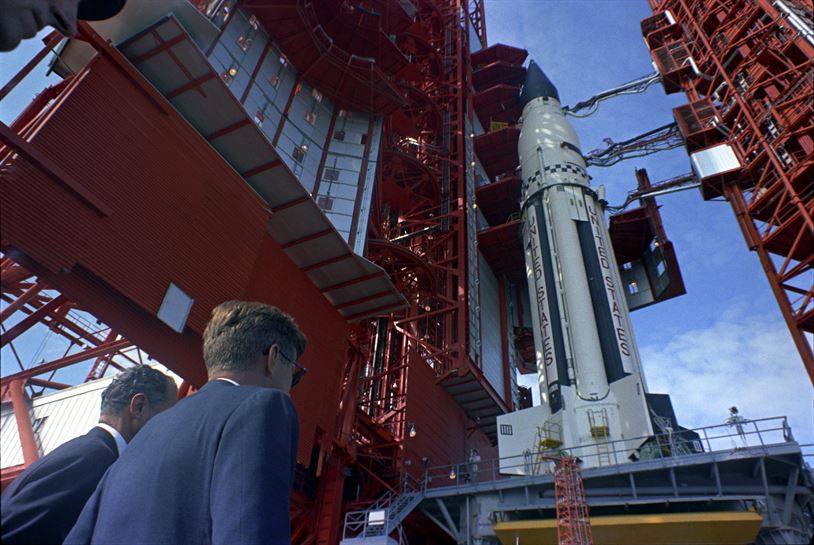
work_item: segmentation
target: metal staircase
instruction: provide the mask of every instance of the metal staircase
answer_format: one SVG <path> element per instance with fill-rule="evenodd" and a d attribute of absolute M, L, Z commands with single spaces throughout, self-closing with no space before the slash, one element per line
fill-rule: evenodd
<path fill-rule="evenodd" d="M 408 476 L 404 481 L 404 485 L 401 493 L 389 492 L 380 498 L 366 510 L 350 511 L 345 516 L 343 535 L 340 545 L 368 545 L 381 544 L 386 545 L 406 543 L 401 528 L 402 521 L 417 507 L 424 497 L 424 492 L 422 487 Z M 395 531 L 398 541 L 389 536 Z"/>

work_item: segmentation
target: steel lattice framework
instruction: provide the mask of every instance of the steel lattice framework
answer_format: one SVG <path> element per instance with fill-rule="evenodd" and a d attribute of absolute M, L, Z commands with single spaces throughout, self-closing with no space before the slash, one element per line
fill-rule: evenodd
<path fill-rule="evenodd" d="M 584 485 L 578 461 L 571 456 L 565 456 L 556 463 L 554 475 L 558 539 L 558 545 L 592 545 L 593 541 L 587 503 L 584 490 Z"/>
<path fill-rule="evenodd" d="M 730 202 L 749 248 L 756 252 L 809 375 L 814 382 L 814 356 L 810 336 L 814 331 L 814 288 L 812 270 L 814 263 L 814 83 L 814 31 L 811 26 L 812 2 L 801 0 L 649 0 L 655 16 L 642 21 L 642 30 L 668 92 L 684 91 L 691 103 L 674 111 L 690 152 L 723 143 L 730 145 L 743 167 L 702 181 L 705 198 L 723 196 Z"/>

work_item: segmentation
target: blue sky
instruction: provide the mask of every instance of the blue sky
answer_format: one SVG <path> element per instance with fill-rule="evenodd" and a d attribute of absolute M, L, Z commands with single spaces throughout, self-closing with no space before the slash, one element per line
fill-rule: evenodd
<path fill-rule="evenodd" d="M 727 418 L 729 406 L 736 405 L 747 419 L 787 415 L 798 441 L 814 443 L 814 393 L 755 254 L 748 251 L 728 202 L 704 202 L 697 190 L 660 197 L 661 210 L 668 236 L 674 241 L 688 294 L 633 313 L 634 327 L 650 391 L 670 393 L 680 422 L 689 427 L 719 424 Z M 639 21 L 651 14 L 645 0 L 486 0 L 488 40 L 526 48 L 557 86 L 564 104 L 573 104 L 592 95 L 652 72 L 649 55 L 640 34 Z M 573 121 L 585 152 L 604 146 L 602 139 L 624 140 L 672 121 L 671 108 L 687 102 L 683 94 L 665 95 L 660 85 L 654 85 L 645 94 L 621 97 L 602 103 L 594 116 Z M 654 183 L 689 171 L 689 162 L 682 148 L 621 163 L 611 168 L 591 168 L 594 184 L 605 184 L 610 204 L 622 203 L 628 191 L 635 187 L 634 168 L 646 168 Z M 39 40 L 27 40 L 16 52 L 0 55 L 0 80 L 4 81 L 42 46 Z M 0 104 L 0 120 L 8 124 L 38 90 L 29 83 Z M 48 360 L 62 355 L 59 343 L 48 340 L 41 356 Z M 2 374 L 12 372 L 15 366 L 7 347 L 2 352 Z M 31 80 L 43 87 L 44 65 Z M 26 348 L 27 365 L 40 340 Z M 69 381 L 68 370 L 57 377 Z"/>

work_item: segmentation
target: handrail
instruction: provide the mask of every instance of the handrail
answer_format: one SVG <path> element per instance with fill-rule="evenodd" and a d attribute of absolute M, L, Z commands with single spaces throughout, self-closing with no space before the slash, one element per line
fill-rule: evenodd
<path fill-rule="evenodd" d="M 603 455 L 598 450 L 611 453 L 612 464 L 595 464 L 601 467 L 609 467 L 624 463 L 649 460 L 662 460 L 664 464 L 671 459 L 703 453 L 732 452 L 747 449 L 757 449 L 768 453 L 768 446 L 778 444 L 795 442 L 787 418 L 783 416 L 729 422 L 722 424 L 634 438 L 595 443 L 571 448 L 541 451 L 528 450 L 525 454 L 429 467 L 424 476 L 423 488 L 459 487 L 508 479 L 517 476 L 544 475 L 553 474 L 554 465 L 561 455 L 566 454 L 586 462 L 599 459 Z M 538 472 L 532 472 L 533 461 L 539 454 L 544 460 Z M 814 461 L 814 448 L 811 453 L 804 455 Z M 596 449 L 605 445 L 608 449 Z M 697 440 L 692 432 L 698 435 Z"/>

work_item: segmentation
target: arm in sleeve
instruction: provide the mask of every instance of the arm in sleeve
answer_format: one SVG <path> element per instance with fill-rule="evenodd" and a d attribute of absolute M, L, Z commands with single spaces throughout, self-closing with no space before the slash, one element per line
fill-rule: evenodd
<path fill-rule="evenodd" d="M 67 536 L 86 502 L 90 498 L 103 475 L 115 458 L 112 454 L 102 451 L 98 453 L 78 452 L 71 456 L 64 456 L 43 468 L 43 475 L 36 476 L 26 483 L 21 492 L 8 502 L 4 501 L 4 511 L 14 505 L 15 517 L 3 517 L 3 541 L 15 542 L 61 543 Z"/>
<path fill-rule="evenodd" d="M 213 545 L 241 544 L 290 544 L 289 502 L 297 453 L 298 425 L 296 411 L 290 398 L 281 392 L 269 389 L 257 392 L 242 402 L 226 422 L 218 445 L 214 463 L 210 497 Z"/>

